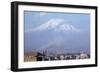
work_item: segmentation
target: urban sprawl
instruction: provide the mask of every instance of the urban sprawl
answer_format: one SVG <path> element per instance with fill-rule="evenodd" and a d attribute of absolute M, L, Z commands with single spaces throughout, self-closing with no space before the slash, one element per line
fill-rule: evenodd
<path fill-rule="evenodd" d="M 25 52 L 24 55 L 24 61 L 26 62 L 39 61 L 46 61 L 59 60 L 72 60 L 75 59 L 73 60 L 78 59 L 89 59 L 90 57 L 90 55 L 89 54 L 84 52 L 78 53 L 51 53 L 46 50 L 42 51 L 44 52 Z"/>

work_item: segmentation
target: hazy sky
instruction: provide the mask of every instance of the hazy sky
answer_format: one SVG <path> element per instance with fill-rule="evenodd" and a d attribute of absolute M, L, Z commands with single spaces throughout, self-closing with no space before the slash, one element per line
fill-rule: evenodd
<path fill-rule="evenodd" d="M 90 39 L 89 41 L 90 37 L 90 16 L 89 14 L 73 13 L 62 13 L 46 12 L 39 12 L 25 11 L 24 14 L 24 41 L 25 39 L 24 45 L 25 51 L 31 51 L 35 50 L 40 51 L 46 49 L 48 49 L 50 51 L 56 51 L 60 52 L 58 51 L 69 52 L 89 52 L 90 50 Z"/>

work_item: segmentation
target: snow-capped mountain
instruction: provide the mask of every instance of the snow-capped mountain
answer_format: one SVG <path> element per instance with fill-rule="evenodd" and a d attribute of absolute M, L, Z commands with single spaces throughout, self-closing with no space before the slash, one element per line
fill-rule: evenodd
<path fill-rule="evenodd" d="M 89 49 L 89 33 L 87 36 L 87 33 L 83 33 L 83 32 L 81 33 L 81 30 L 75 27 L 74 25 L 69 24 L 68 25 L 64 19 L 52 19 L 48 20 L 47 22 L 45 22 L 37 27 L 31 29 L 26 33 L 25 34 L 25 46 L 27 48 L 25 49 L 30 48 L 31 51 L 34 48 L 39 49 L 37 50 L 49 49 L 49 51 L 55 51 L 59 49 L 60 52 L 60 49 L 65 49 L 64 51 L 66 52 L 67 49 L 67 52 L 72 52 L 73 50 L 77 52 L 77 51 L 81 51 L 81 48 L 80 47 L 84 48 L 84 51 L 87 50 L 87 46 Z M 80 40 L 82 41 L 80 44 Z M 78 33 L 79 31 L 80 33 Z M 33 33 L 30 33 L 31 32 Z M 71 32 L 73 33 L 70 33 Z"/>
<path fill-rule="evenodd" d="M 66 21 L 63 19 L 51 19 L 49 20 L 46 22 L 45 22 L 39 26 L 31 29 L 29 30 L 28 31 L 28 32 L 37 31 L 50 30 L 51 29 L 55 31 L 60 31 L 67 32 L 68 31 L 73 32 L 77 32 L 81 31 L 72 25 L 64 22 Z"/>

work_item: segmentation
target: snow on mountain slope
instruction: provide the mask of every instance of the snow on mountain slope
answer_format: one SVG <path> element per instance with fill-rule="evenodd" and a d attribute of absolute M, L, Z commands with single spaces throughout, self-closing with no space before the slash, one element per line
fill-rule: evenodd
<path fill-rule="evenodd" d="M 39 31 L 47 30 L 51 29 L 55 31 L 61 31 L 65 32 L 69 31 L 74 32 L 80 32 L 80 30 L 72 25 L 67 23 L 66 24 L 64 19 L 59 19 L 55 18 L 57 19 L 51 19 L 45 22 L 39 26 L 31 29 L 26 32 L 30 32 Z"/>

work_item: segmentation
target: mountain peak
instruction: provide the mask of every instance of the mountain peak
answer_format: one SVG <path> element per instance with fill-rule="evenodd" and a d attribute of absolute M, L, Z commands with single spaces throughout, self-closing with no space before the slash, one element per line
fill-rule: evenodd
<path fill-rule="evenodd" d="M 81 31 L 72 25 L 67 23 L 66 23 L 64 19 L 60 19 L 56 18 L 57 19 L 51 19 L 49 20 L 37 27 L 29 30 L 29 32 L 32 31 L 30 32 L 35 31 L 41 31 L 51 29 L 55 31 L 61 31 L 65 32 L 68 31 L 75 32 L 73 31 L 77 32 Z"/>

